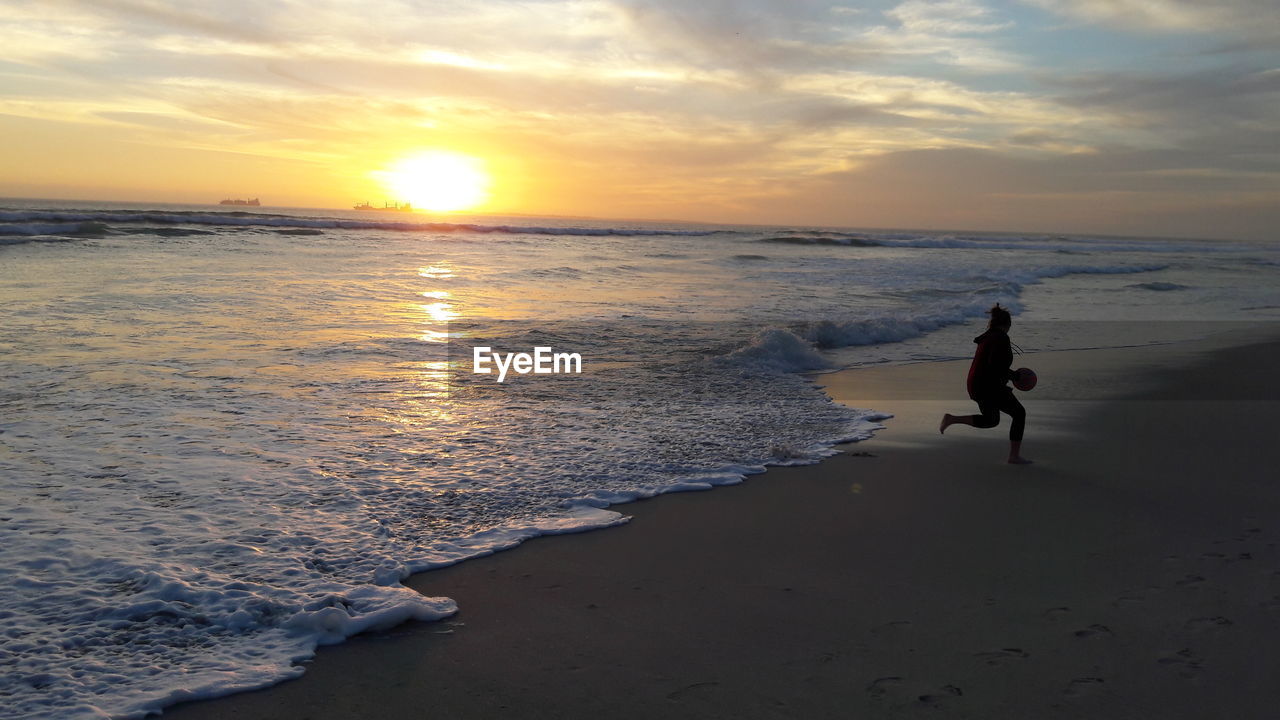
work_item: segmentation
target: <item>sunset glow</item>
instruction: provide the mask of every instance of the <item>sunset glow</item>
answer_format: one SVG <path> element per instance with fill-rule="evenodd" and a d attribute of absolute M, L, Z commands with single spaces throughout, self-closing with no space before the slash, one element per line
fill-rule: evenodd
<path fill-rule="evenodd" d="M 437 212 L 448 212 L 472 209 L 486 201 L 491 180 L 479 159 L 470 156 L 448 151 L 426 151 L 403 158 L 386 170 L 375 172 L 374 176 L 383 183 L 388 194 L 400 202 L 408 202 L 416 209 Z"/>
<path fill-rule="evenodd" d="M 408 203 L 425 210 L 755 223 L 1266 238 L 1280 222 L 1280 162 L 1269 152 L 1280 117 L 1280 21 L 1270 0 L 867 0 L 863 2 L 688 3 L 671 0 L 493 0 L 483 3 L 415 3 L 393 0 L 379 11 L 396 22 L 369 23 L 367 5 L 352 1 L 271 0 L 248 24 L 228 21 L 237 9 L 151 0 L 104 2 L 0 3 L 6 54 L 0 73 L 0 196 L 207 203 L 226 197 L 260 197 L 267 206 L 350 209 L 355 203 Z"/>

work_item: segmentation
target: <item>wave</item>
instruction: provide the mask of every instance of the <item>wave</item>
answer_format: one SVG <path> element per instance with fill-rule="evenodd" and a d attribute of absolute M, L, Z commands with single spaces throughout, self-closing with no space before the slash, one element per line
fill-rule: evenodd
<path fill-rule="evenodd" d="M 987 278 L 994 283 L 1012 283 L 1020 290 L 1021 286 L 1036 283 L 1044 279 L 1056 278 L 1078 274 L 1127 274 L 1160 271 L 1170 267 L 1165 264 L 1143 264 L 1141 265 L 1097 266 L 1077 265 L 1058 265 L 1034 267 L 1023 270 L 1010 271 L 999 277 Z"/>
<path fill-rule="evenodd" d="M 716 361 L 724 364 L 747 365 L 765 369 L 787 372 L 804 372 L 831 368 L 829 361 L 820 354 L 811 342 L 784 328 L 766 328 L 753 337 L 746 345 L 734 350 Z"/>
<path fill-rule="evenodd" d="M 1170 282 L 1158 281 L 1147 282 L 1132 284 L 1126 287 L 1138 289 L 1143 289 L 1155 291 L 1170 291 L 1188 289 L 1190 286 Z"/>
<path fill-rule="evenodd" d="M 761 330 L 745 345 L 720 358 L 718 362 L 796 373 L 836 369 L 820 350 L 898 342 L 916 338 L 951 325 L 957 325 L 981 316 L 990 308 L 994 301 L 988 297 L 918 315 L 891 314 L 869 318 L 849 320 L 826 319 L 796 324 L 786 328 L 774 327 Z M 1022 305 L 1010 296 L 998 300 L 1016 314 L 1022 310 Z"/>
<path fill-rule="evenodd" d="M 92 221 L 74 221 L 72 222 L 0 222 L 0 244 L 16 244 L 28 242 L 41 238 L 62 239 L 73 237 L 96 237 L 104 235 L 109 228 L 104 223 Z"/>
<path fill-rule="evenodd" d="M 982 317 L 997 301 L 1016 315 L 1024 309 L 1019 297 L 1024 286 L 1037 283 L 1043 279 L 1075 274 L 1120 274 L 1148 272 L 1165 269 L 1165 265 L 1132 265 L 1128 266 L 1046 266 L 1008 273 L 1002 277 L 984 278 L 989 284 L 974 291 L 919 290 L 910 294 L 937 301 L 916 314 L 899 312 L 854 319 L 821 319 L 763 329 L 743 345 L 714 360 L 722 363 L 795 373 L 834 369 L 830 362 L 819 350 L 900 342 L 920 337 L 935 331 Z"/>
<path fill-rule="evenodd" d="M 154 229 L 141 230 L 133 224 L 174 225 L 193 225 L 241 228 L 245 227 L 368 230 L 382 230 L 396 232 L 417 232 L 584 236 L 704 236 L 735 232 L 723 230 L 684 230 L 664 229 L 567 227 L 428 222 L 424 223 L 343 219 L 240 212 L 159 212 L 137 211 L 99 212 L 55 211 L 0 211 L 0 235 L 29 235 L 68 234 L 76 224 L 90 223 L 101 226 L 103 232 L 109 229 L 127 233 L 146 232 Z M 130 227 L 111 228 L 107 223 L 126 224 Z"/>
<path fill-rule="evenodd" d="M 1246 258 L 1241 258 L 1242 262 L 1251 265 L 1275 267 L 1280 266 L 1280 261 L 1272 259 L 1256 257 L 1244 257 Z"/>
<path fill-rule="evenodd" d="M 803 245 L 834 245 L 856 247 L 870 247 L 885 246 L 884 242 L 849 236 L 840 236 L 834 233 L 825 233 L 820 235 L 788 235 L 763 238 L 758 242 Z"/>
<path fill-rule="evenodd" d="M 1209 252 L 1227 249 L 1219 243 L 1212 245 L 1190 241 L 1156 240 L 1125 240 L 1084 237 L 1040 236 L 1015 236 L 890 233 L 843 233 L 832 231 L 795 231 L 791 233 L 762 238 L 759 242 L 780 244 L 838 246 L 861 248 L 870 247 L 938 249 L 1040 250 L 1050 252 L 1085 255 L 1100 250 L 1119 252 Z"/>

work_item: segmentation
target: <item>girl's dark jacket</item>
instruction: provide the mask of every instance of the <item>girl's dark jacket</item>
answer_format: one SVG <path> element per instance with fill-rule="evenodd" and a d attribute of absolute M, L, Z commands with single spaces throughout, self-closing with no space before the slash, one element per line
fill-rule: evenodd
<path fill-rule="evenodd" d="M 978 346 L 969 370 L 967 381 L 967 388 L 970 398 L 974 400 L 996 398 L 1008 390 L 1006 383 L 1014 378 L 1016 373 L 1010 369 L 1013 357 L 1011 345 L 1007 333 L 998 328 L 992 328 L 973 340 Z"/>

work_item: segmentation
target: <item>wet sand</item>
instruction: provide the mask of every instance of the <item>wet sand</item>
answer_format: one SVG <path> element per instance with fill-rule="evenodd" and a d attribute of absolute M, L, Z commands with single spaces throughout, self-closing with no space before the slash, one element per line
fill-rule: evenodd
<path fill-rule="evenodd" d="M 839 400 L 896 414 L 883 431 L 817 466 L 773 469 L 736 487 L 661 497 L 615 508 L 634 518 L 622 527 L 580 535 L 539 538 L 509 552 L 416 576 L 408 584 L 426 594 L 454 597 L 462 610 L 448 622 L 410 625 L 321 650 L 304 677 L 266 690 L 177 706 L 164 713 L 170 718 L 649 718 L 653 717 L 728 718 L 1136 718 L 1275 717 L 1280 690 L 1280 491 L 1274 457 L 1280 418 L 1280 342 L 1253 334 L 1191 345 L 1036 354 L 1016 360 L 1040 373 L 1040 387 L 1021 396 L 1029 414 L 1024 453 L 1035 465 L 1007 466 L 1007 418 L 993 431 L 957 426 L 938 436 L 940 414 L 977 412 L 962 388 L 967 361 L 854 370 L 817 378 Z"/>

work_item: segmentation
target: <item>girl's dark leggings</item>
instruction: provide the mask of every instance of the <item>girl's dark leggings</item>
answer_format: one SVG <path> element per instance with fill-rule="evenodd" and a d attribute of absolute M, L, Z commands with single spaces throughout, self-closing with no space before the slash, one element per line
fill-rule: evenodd
<path fill-rule="evenodd" d="M 1000 420 L 999 413 L 1003 412 L 1009 415 L 1012 420 L 1009 437 L 1012 442 L 1020 442 L 1023 437 L 1026 413 L 1024 408 L 1010 389 L 1006 388 L 1003 392 L 976 398 L 981 414 L 971 416 L 974 426 L 980 428 L 992 428 L 997 426 Z"/>

